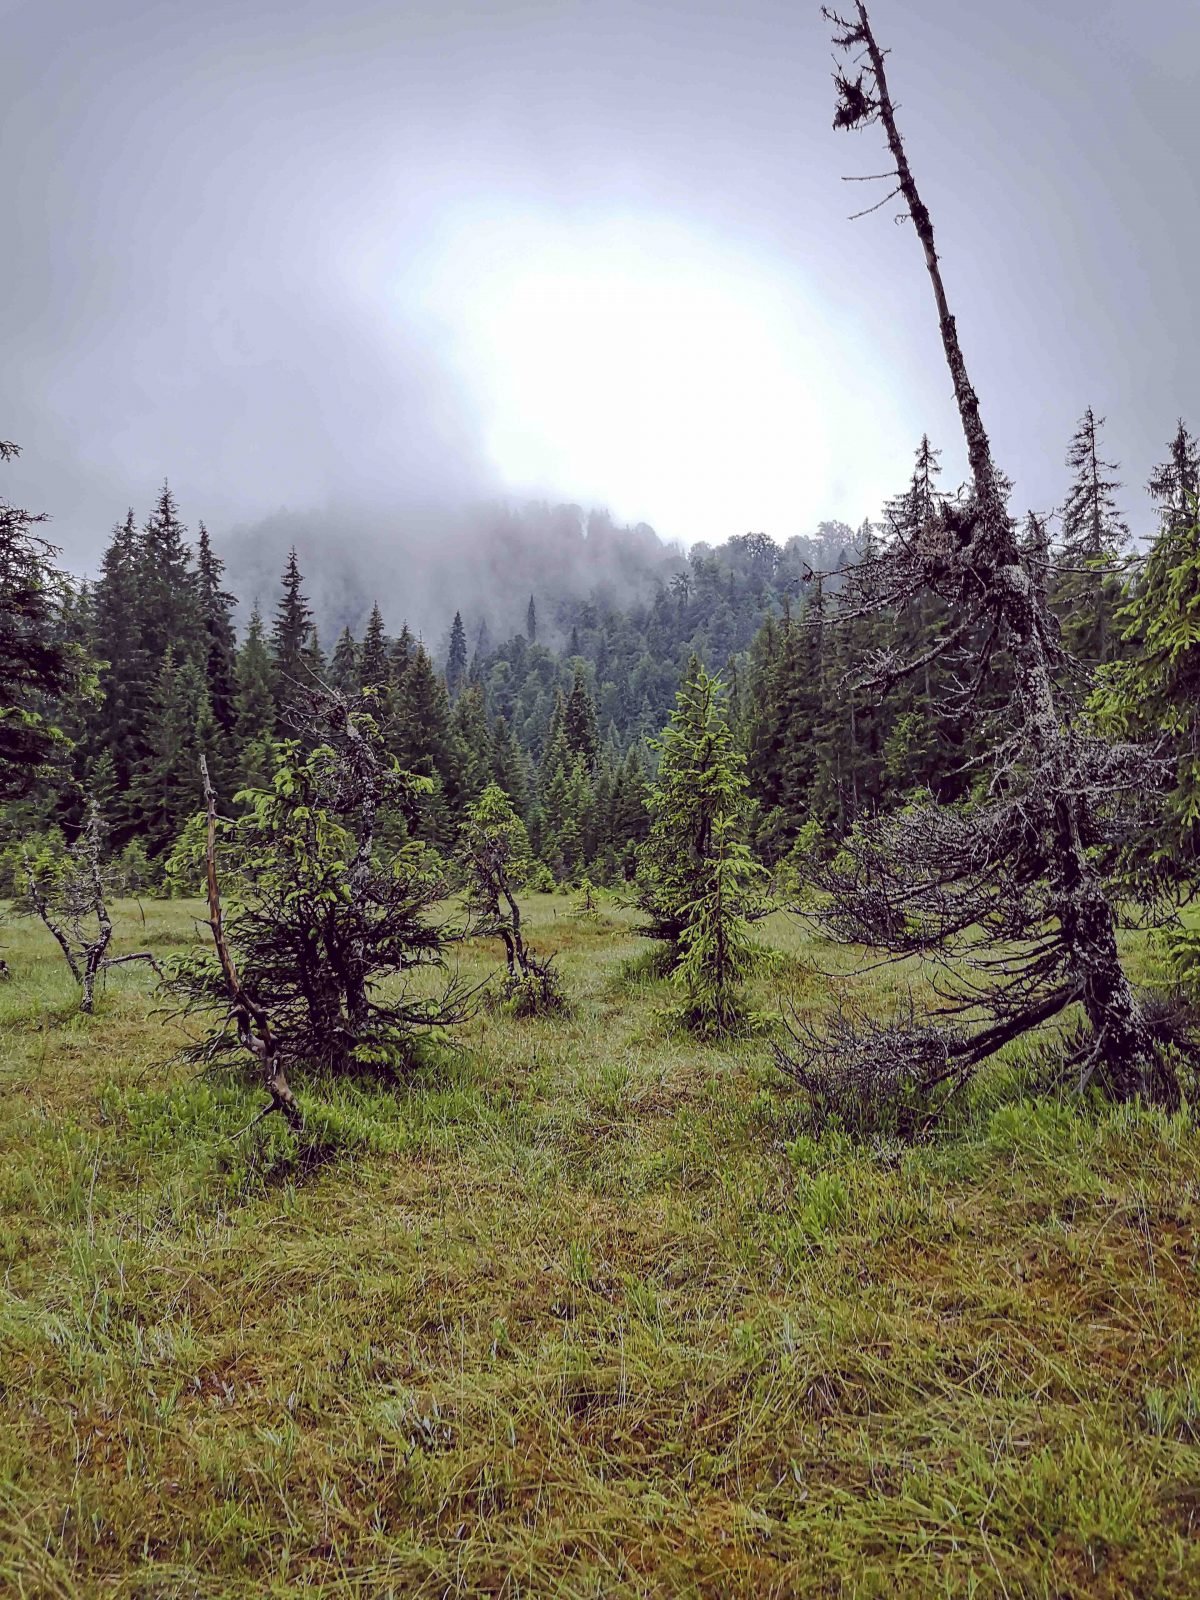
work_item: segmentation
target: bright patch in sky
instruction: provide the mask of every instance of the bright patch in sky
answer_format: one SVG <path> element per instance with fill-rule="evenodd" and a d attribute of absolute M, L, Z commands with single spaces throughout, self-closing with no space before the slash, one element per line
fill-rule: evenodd
<path fill-rule="evenodd" d="M 835 483 L 833 461 L 845 459 L 846 430 L 857 425 L 834 374 L 855 370 L 845 333 L 804 300 L 802 278 L 777 275 L 683 228 L 627 219 L 576 227 L 520 215 L 468 223 L 443 233 L 435 258 L 420 265 L 429 309 L 447 331 L 451 354 L 481 416 L 485 448 L 501 480 L 514 491 L 541 493 L 609 506 L 619 518 L 647 520 L 667 537 L 716 540 L 754 529 L 783 539 L 831 516 L 859 517 L 875 510 L 870 483 Z"/>

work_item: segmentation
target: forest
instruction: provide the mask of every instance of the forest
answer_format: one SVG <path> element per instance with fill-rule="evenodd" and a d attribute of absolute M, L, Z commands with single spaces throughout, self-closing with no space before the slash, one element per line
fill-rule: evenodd
<path fill-rule="evenodd" d="M 992 449 L 872 24 L 863 6 L 828 18 L 837 54 L 835 128 L 877 139 L 926 270 L 970 475 L 947 483 L 938 441 L 918 436 L 909 479 L 858 528 L 831 520 L 782 544 L 752 531 L 680 551 L 566 505 L 510 514 L 505 559 L 449 597 L 433 638 L 426 589 L 412 627 L 401 589 L 314 602 L 302 544 L 240 594 L 227 574 L 240 560 L 170 488 L 116 522 L 92 577 L 67 573 L 40 512 L 0 500 L 0 1149 L 0 1590 L 17 1595 L 1192 1595 L 1200 1582 L 1200 1317 L 1196 1309 L 1200 1056 L 1200 442 L 1187 419 L 1164 416 L 1159 460 L 1117 464 L 1090 399 L 1054 449 L 1062 492 L 1052 513 L 1021 512 Z"/>

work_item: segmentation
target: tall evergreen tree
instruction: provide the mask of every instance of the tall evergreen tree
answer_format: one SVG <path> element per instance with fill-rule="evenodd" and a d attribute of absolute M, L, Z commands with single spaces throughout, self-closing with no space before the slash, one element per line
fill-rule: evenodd
<path fill-rule="evenodd" d="M 236 639 L 233 621 L 235 597 L 222 588 L 224 562 L 215 554 L 205 524 L 201 522 L 198 529 L 196 581 L 201 625 L 205 643 L 203 666 L 211 708 L 217 724 L 224 734 L 232 733 L 236 712 L 235 703 L 237 691 L 236 660 Z"/>
<path fill-rule="evenodd" d="M 1130 659 L 1110 663 L 1101 670 L 1088 709 L 1109 738 L 1159 741 L 1172 765 L 1173 781 L 1168 804 L 1169 827 L 1155 819 L 1148 835 L 1138 841 L 1138 854 L 1171 875 L 1194 874 L 1200 857 L 1200 499 L 1192 497 L 1190 519 L 1167 513 L 1143 569 L 1116 618 L 1131 649 Z"/>
<path fill-rule="evenodd" d="M 537 614 L 534 597 L 531 593 L 528 604 L 526 615 L 525 637 L 530 645 L 537 643 Z"/>
<path fill-rule="evenodd" d="M 658 774 L 649 791 L 650 830 L 639 857 L 636 902 L 646 917 L 644 932 L 663 944 L 663 963 L 669 971 L 679 965 L 681 942 L 694 908 L 709 890 L 717 854 L 738 837 L 747 819 L 747 783 L 744 758 L 736 748 L 725 712 L 721 683 L 693 656 L 677 696 L 676 707 L 657 747 L 660 755 Z M 720 845 L 716 842 L 724 829 L 730 830 Z"/>
<path fill-rule="evenodd" d="M 382 689 L 387 685 L 390 675 L 390 642 L 387 638 L 380 609 L 377 603 L 372 608 L 365 633 L 360 655 L 359 682 L 362 688 Z"/>
<path fill-rule="evenodd" d="M 1196 502 L 1200 497 L 1200 445 L 1180 418 L 1170 445 L 1168 458 L 1154 469 L 1148 484 L 1148 490 L 1158 510 L 1161 525 L 1170 532 L 1187 525 L 1194 520 Z"/>
<path fill-rule="evenodd" d="M 451 700 L 456 700 L 466 679 L 468 659 L 465 630 L 460 611 L 455 611 L 449 642 L 445 678 L 447 690 Z"/>
<path fill-rule="evenodd" d="M 201 624 L 199 588 L 185 526 L 180 519 L 177 504 L 167 482 L 163 484 L 153 511 L 143 527 L 138 541 L 136 566 L 138 594 L 136 611 L 143 649 L 151 672 L 156 672 L 169 650 L 178 663 L 186 656 L 203 663 L 208 643 Z"/>
<path fill-rule="evenodd" d="M 331 686 L 340 693 L 353 695 L 360 686 L 360 665 L 358 648 L 350 629 L 347 625 L 338 638 L 331 660 L 329 672 Z"/>
<path fill-rule="evenodd" d="M 59 627 L 65 580 L 55 565 L 56 550 L 32 531 L 45 518 L 0 499 L 0 801 L 27 794 L 55 762 L 65 759 L 68 745 L 60 723 L 60 702 L 78 686 L 84 666 L 79 651 L 65 640 Z M 0 462 L 13 459 L 18 452 L 15 445 L 0 440 Z"/>
<path fill-rule="evenodd" d="M 147 755 L 132 779 L 133 799 L 140 837 L 151 860 L 166 851 L 189 816 L 201 808 L 203 796 L 199 762 L 204 735 L 214 736 L 216 729 L 202 672 L 194 660 L 186 658 L 177 666 L 173 651 L 168 648 L 157 676 L 146 729 Z"/>
<path fill-rule="evenodd" d="M 278 603 L 270 637 L 270 651 L 276 707 L 276 731 L 285 737 L 293 730 L 306 688 L 311 682 L 312 612 L 303 589 L 304 580 L 299 568 L 296 549 L 292 546 L 281 579 L 282 593 Z"/>
<path fill-rule="evenodd" d="M 1121 484 L 1115 476 L 1116 464 L 1102 458 L 1099 437 L 1105 418 L 1097 418 L 1089 405 L 1068 447 L 1067 462 L 1074 475 L 1062 512 L 1061 553 L 1065 570 L 1051 594 L 1061 617 L 1064 643 L 1082 660 L 1090 665 L 1109 658 L 1115 642 L 1113 620 L 1121 595 L 1120 584 L 1111 569 L 1114 558 L 1129 542 L 1129 528 L 1116 507 L 1115 495 Z"/>
<path fill-rule="evenodd" d="M 599 737 L 595 705 L 588 688 L 585 669 L 581 661 L 576 660 L 571 691 L 566 701 L 563 716 L 563 732 L 567 747 L 573 754 L 582 758 L 589 771 L 595 768 L 599 752 Z"/>
<path fill-rule="evenodd" d="M 235 741 L 238 754 L 240 782 L 245 788 L 259 788 L 265 783 L 274 763 L 273 744 L 277 722 L 277 710 L 274 697 L 272 664 L 260 608 L 255 601 L 246 635 L 237 657 L 237 693 L 235 707 Z"/>
<path fill-rule="evenodd" d="M 491 733 L 491 747 L 490 752 L 492 781 L 509 797 L 518 815 L 525 817 L 529 802 L 529 780 L 526 760 L 507 720 L 502 716 L 497 718 Z"/>

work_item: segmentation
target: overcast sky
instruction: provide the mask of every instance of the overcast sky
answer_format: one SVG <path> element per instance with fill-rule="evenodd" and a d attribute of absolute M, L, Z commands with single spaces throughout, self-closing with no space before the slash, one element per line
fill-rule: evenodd
<path fill-rule="evenodd" d="M 881 170 L 878 135 L 833 133 L 828 31 L 815 4 L 733 0 L 495 0 L 0 0 L 0 432 L 25 448 L 0 489 L 55 518 L 52 532 L 77 567 L 92 561 L 113 522 L 169 476 L 190 522 L 203 515 L 216 532 L 284 506 L 399 504 L 529 490 L 600 505 L 685 541 L 761 528 L 781 539 L 829 517 L 859 520 L 902 484 L 921 431 L 946 445 L 948 477 L 962 464 L 920 248 L 892 207 L 851 225 L 845 218 L 867 195 L 838 175 Z M 1065 442 L 1085 405 L 1107 414 L 1136 526 L 1144 517 L 1140 488 L 1182 412 L 1200 427 L 1195 280 L 1200 254 L 1200 4 L 1158 0 L 1152 11 L 1124 0 L 878 0 L 873 9 L 915 169 L 931 206 L 960 331 L 1000 461 L 1017 481 L 1020 508 L 1061 497 Z"/>

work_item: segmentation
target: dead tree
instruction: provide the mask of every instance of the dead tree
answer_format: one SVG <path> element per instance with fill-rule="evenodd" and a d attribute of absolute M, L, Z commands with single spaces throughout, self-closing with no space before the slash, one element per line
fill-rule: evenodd
<path fill-rule="evenodd" d="M 960 497 L 941 499 L 918 519 L 894 518 L 889 541 L 877 556 L 852 571 L 843 598 L 849 610 L 904 609 L 931 591 L 948 603 L 951 621 L 939 640 L 915 659 L 877 661 L 871 669 L 882 684 L 959 654 L 963 704 L 975 703 L 1002 660 L 1015 692 L 976 801 L 964 810 L 929 802 L 859 828 L 840 860 L 817 874 L 829 897 L 828 925 L 836 937 L 881 946 L 889 952 L 958 957 L 968 972 L 947 996 L 947 1008 L 963 1016 L 991 1013 L 982 1027 L 951 1030 L 945 1044 L 957 1059 L 977 1060 L 1077 1003 L 1087 1019 L 1088 1037 L 1080 1061 L 1081 1081 L 1094 1078 L 1112 1098 L 1178 1106 L 1180 1093 L 1172 1051 L 1154 1034 L 1118 957 L 1116 911 L 1104 877 L 1127 813 L 1141 809 L 1158 784 L 1153 759 L 1140 747 L 1106 745 L 1075 728 L 1061 681 L 1066 663 L 1044 592 L 1008 509 L 1009 484 L 996 466 L 947 298 L 930 215 L 919 194 L 899 131 L 880 47 L 862 2 L 849 18 L 823 9 L 850 64 L 835 73 L 837 129 L 881 125 L 893 165 L 881 178 L 893 187 L 880 205 L 899 195 L 922 247 L 970 466 L 970 482 Z"/>
<path fill-rule="evenodd" d="M 102 859 L 103 829 L 98 809 L 94 803 L 89 806 L 85 826 L 62 862 L 47 863 L 30 862 L 27 867 L 28 903 L 59 945 L 69 969 L 81 991 L 80 1012 L 93 1013 L 97 979 L 112 967 L 145 961 L 161 977 L 157 961 L 148 951 L 113 955 L 109 953 L 114 930 L 108 907 L 108 886 Z"/>

